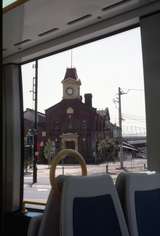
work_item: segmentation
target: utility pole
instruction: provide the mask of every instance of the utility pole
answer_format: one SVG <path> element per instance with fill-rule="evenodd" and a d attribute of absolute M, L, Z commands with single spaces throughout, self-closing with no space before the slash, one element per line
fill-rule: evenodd
<path fill-rule="evenodd" d="M 35 113 L 34 122 L 34 151 L 33 168 L 33 184 L 36 183 L 37 183 L 37 131 L 38 125 L 37 114 L 37 110 L 38 94 L 38 60 L 36 60 L 35 63 L 35 76 L 33 84 L 33 92 L 35 96 L 34 97 L 35 107 L 35 111 L 34 115 Z"/>
<path fill-rule="evenodd" d="M 120 86 L 118 89 L 118 95 L 119 111 L 119 137 L 120 147 L 120 151 L 119 156 L 120 154 L 119 158 L 120 156 L 120 168 L 122 169 L 124 168 L 123 163 L 123 146 L 122 131 L 122 119 L 121 104 L 121 95 L 126 94 L 122 92 Z"/>

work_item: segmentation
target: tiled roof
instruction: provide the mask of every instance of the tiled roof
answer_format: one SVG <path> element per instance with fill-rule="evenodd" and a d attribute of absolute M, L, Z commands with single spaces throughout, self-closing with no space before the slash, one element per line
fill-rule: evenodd
<path fill-rule="evenodd" d="M 77 80 L 78 78 L 76 68 L 67 68 L 66 71 L 65 75 L 64 80 L 70 78 Z"/>

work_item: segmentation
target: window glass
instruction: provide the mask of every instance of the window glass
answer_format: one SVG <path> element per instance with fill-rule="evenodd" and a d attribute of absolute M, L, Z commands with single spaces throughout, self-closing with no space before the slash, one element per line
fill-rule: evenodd
<path fill-rule="evenodd" d="M 35 62 L 30 63 L 22 66 L 24 95 L 25 153 L 24 186 L 24 200 L 46 201 L 50 189 L 49 176 L 49 170 L 51 162 L 59 151 L 65 148 L 73 149 L 81 153 L 86 161 L 89 175 L 96 175 L 108 173 L 115 179 L 120 172 L 125 170 L 130 171 L 146 171 L 147 167 L 145 105 L 141 42 L 140 33 L 140 29 L 137 28 L 82 46 L 42 59 L 38 61 L 38 110 L 37 115 L 38 129 L 34 130 L 35 112 Z M 74 174 L 76 175 L 81 173 L 80 167 L 72 157 L 68 156 L 57 168 L 56 174 Z M 33 169 L 34 158 L 36 158 L 37 176 L 37 182 L 33 184 Z M 34 153 L 34 135 L 37 134 L 37 146 L 36 153 Z"/>
<path fill-rule="evenodd" d="M 3 8 L 4 8 L 12 4 L 13 3 L 17 2 L 17 0 L 3 0 Z"/>

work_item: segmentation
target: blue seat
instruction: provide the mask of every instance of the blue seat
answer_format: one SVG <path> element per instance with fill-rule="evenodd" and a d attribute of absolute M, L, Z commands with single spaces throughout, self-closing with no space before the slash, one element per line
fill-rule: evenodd
<path fill-rule="evenodd" d="M 50 172 L 50 177 L 52 188 L 47 203 L 42 219 L 31 221 L 28 232 L 28 236 L 129 236 L 126 223 L 115 186 L 112 179 L 109 175 L 95 176 L 87 176 L 87 170 L 85 162 L 81 155 L 73 150 L 65 149 L 59 152 L 54 160 L 53 160 Z M 80 161 L 83 176 L 60 176 L 55 179 L 55 171 L 57 163 L 64 158 L 68 154 L 72 154 Z"/>
<path fill-rule="evenodd" d="M 118 236 L 129 236 L 127 227 L 123 213 L 118 196 L 117 192 L 114 185 L 113 181 L 109 175 L 104 175 L 102 176 L 71 176 L 59 177 L 59 181 L 61 181 L 62 189 L 61 196 L 61 200 L 56 204 L 55 198 L 53 190 L 51 191 L 44 214 L 41 220 L 41 223 L 39 223 L 40 219 L 38 219 L 38 224 L 35 219 L 30 225 L 28 233 L 28 236 L 73 236 Z M 58 215 L 58 219 L 54 218 Z M 58 229 L 56 224 L 60 226 Z"/>
<path fill-rule="evenodd" d="M 123 207 L 128 226 L 129 230 L 131 236 L 156 236 L 160 235 L 160 174 L 150 173 L 121 173 L 118 177 L 116 182 L 116 186 L 122 206 Z"/>
<path fill-rule="evenodd" d="M 61 219 L 62 235 L 65 236 L 108 236 L 128 236 L 128 232 L 122 209 L 120 203 L 117 192 L 114 185 L 112 178 L 108 175 L 103 175 L 101 176 L 70 176 L 66 177 L 63 186 L 61 202 Z"/>

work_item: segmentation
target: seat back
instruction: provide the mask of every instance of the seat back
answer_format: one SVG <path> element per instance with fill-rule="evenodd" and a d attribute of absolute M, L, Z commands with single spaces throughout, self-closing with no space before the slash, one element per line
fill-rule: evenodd
<path fill-rule="evenodd" d="M 63 188 L 63 184 L 64 180 L 67 177 L 63 176 L 55 177 L 56 169 L 56 167 L 60 161 L 64 159 L 65 157 L 70 155 L 78 160 L 80 164 L 82 172 L 82 175 L 87 175 L 87 169 L 85 161 L 81 154 L 74 150 L 70 149 L 62 149 L 56 156 L 52 161 L 50 171 L 50 180 L 52 188 L 50 192 L 49 196 L 43 216 L 41 219 L 33 219 L 30 223 L 28 231 L 28 236 L 45 236 L 43 235 L 52 236 L 60 236 L 61 225 L 60 224 L 60 218 L 61 198 L 61 192 Z"/>
<path fill-rule="evenodd" d="M 55 192 L 51 189 L 47 202 L 43 216 L 41 222 L 40 226 L 38 230 L 38 234 L 35 236 L 39 235 L 37 236 L 60 236 L 60 225 L 59 221 L 60 217 L 61 199 L 61 197 Z M 66 176 L 59 176 L 57 179 L 58 184 L 63 188 L 63 184 L 65 177 Z"/>
<path fill-rule="evenodd" d="M 117 177 L 116 185 L 119 195 L 125 214 L 129 229 L 130 235 L 133 236 L 143 236 L 160 235 L 160 174 L 150 173 L 122 173 Z"/>
<path fill-rule="evenodd" d="M 88 236 L 90 235 L 94 236 L 101 235 L 124 236 L 128 236 L 128 232 L 122 209 L 118 197 L 112 178 L 108 175 L 96 176 L 87 176 L 87 169 L 83 157 L 78 153 L 69 149 L 61 151 L 53 161 L 53 165 L 51 166 L 50 177 L 52 188 L 47 203 L 45 211 L 40 224 L 31 224 L 28 236 L 35 236 L 32 232 L 38 232 L 36 236 Z M 68 153 L 74 155 L 80 162 L 83 176 L 60 176 L 55 179 L 55 174 L 56 166 L 65 156 Z M 34 227 L 35 225 L 39 225 L 39 229 Z"/>
<path fill-rule="evenodd" d="M 94 236 L 101 235 L 124 236 L 128 236 L 128 232 L 125 220 L 114 184 L 110 176 L 108 174 L 103 176 L 70 176 L 66 177 L 63 186 L 61 202 L 61 230 L 62 236 L 86 236 L 90 235 Z"/>

